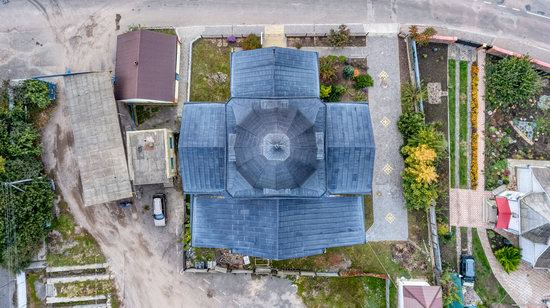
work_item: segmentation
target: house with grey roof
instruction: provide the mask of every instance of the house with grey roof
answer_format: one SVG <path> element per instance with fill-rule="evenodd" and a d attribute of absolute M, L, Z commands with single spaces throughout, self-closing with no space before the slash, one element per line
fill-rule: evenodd
<path fill-rule="evenodd" d="M 536 268 L 543 268 L 550 269 L 550 167 L 532 166 L 528 165 L 515 168 L 515 172 L 517 185 L 517 191 L 506 191 L 502 192 L 496 197 L 497 205 L 497 228 L 502 228 L 510 232 L 519 236 L 519 244 L 522 251 L 522 259 Z"/>
<path fill-rule="evenodd" d="M 375 148 L 369 109 L 367 102 L 326 104 L 319 99 L 318 54 L 313 52 L 281 48 L 266 48 L 231 53 L 231 99 L 226 103 L 184 103 L 178 152 L 184 193 L 191 195 L 191 243 L 193 247 L 226 248 L 235 253 L 276 260 L 301 257 L 323 253 L 326 248 L 366 243 L 363 196 L 371 193 Z"/>

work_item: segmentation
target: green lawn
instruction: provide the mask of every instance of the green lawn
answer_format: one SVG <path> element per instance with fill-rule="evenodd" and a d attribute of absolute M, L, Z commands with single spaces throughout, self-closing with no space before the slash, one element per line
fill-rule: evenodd
<path fill-rule="evenodd" d="M 228 100 L 230 96 L 230 47 L 219 47 L 211 40 L 200 39 L 194 43 L 192 51 L 191 89 L 190 92 L 190 101 L 197 102 L 224 102 Z"/>
<path fill-rule="evenodd" d="M 456 123 L 455 119 L 456 115 L 456 76 L 455 78 L 456 70 L 456 61 L 453 59 L 448 59 L 448 104 L 449 112 L 448 110 L 449 118 L 449 135 L 450 157 L 450 177 L 451 187 L 456 187 L 455 184 L 455 148 L 456 150 L 455 139 Z"/>
<path fill-rule="evenodd" d="M 473 255 L 476 261 L 476 274 L 475 291 L 486 305 L 498 303 L 511 305 L 515 304 L 506 291 L 495 278 L 493 274 L 489 263 L 482 246 L 476 229 L 474 229 L 472 233 L 473 237 Z M 485 232 L 483 229 L 481 232 Z"/>
<path fill-rule="evenodd" d="M 461 188 L 467 188 L 467 176 L 469 171 L 467 166 L 468 154 L 467 147 L 468 149 L 468 142 L 467 138 L 468 130 L 468 107 L 467 102 L 468 96 L 467 92 L 468 86 L 468 81 L 467 77 L 468 73 L 468 63 L 465 61 L 460 61 L 460 93 L 459 116 L 460 117 L 459 124 L 459 140 L 460 144 L 459 171 L 459 179 Z"/>
<path fill-rule="evenodd" d="M 385 280 L 377 278 L 369 277 L 335 278 L 315 277 L 316 278 L 302 277 L 297 279 L 295 283 L 298 287 L 298 294 L 303 298 L 305 306 L 312 307 L 376 307 L 385 308 Z M 396 307 L 396 288 L 392 283 L 390 286 L 390 307 Z"/>

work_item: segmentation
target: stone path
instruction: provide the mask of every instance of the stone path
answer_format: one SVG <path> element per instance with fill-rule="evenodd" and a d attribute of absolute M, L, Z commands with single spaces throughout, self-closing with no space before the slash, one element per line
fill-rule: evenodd
<path fill-rule="evenodd" d="M 522 307 L 545 307 L 541 301 L 544 298 L 550 296 L 550 272 L 543 270 L 535 270 L 525 263 L 523 261 L 517 270 L 509 274 L 505 272 L 500 264 L 496 259 L 492 252 L 485 228 L 479 229 L 478 234 L 483 248 L 495 277 L 516 303 Z"/>
<path fill-rule="evenodd" d="M 400 81 L 398 39 L 396 34 L 380 36 L 375 36 L 371 33 L 368 37 L 366 50 L 369 67 L 369 73 L 375 80 L 375 85 L 369 89 L 369 103 L 376 145 L 376 152 L 373 185 L 373 200 L 374 222 L 367 232 L 367 241 L 408 240 L 408 216 L 403 195 L 400 175 L 404 168 L 403 161 L 399 151 L 402 142 L 402 138 L 396 124 L 401 114 L 400 97 Z"/>
<path fill-rule="evenodd" d="M 492 196 L 491 192 L 479 190 L 455 189 L 450 189 L 450 225 L 455 226 L 483 228 L 489 227 L 486 222 L 488 214 L 484 205 L 485 203 L 485 198 Z"/>

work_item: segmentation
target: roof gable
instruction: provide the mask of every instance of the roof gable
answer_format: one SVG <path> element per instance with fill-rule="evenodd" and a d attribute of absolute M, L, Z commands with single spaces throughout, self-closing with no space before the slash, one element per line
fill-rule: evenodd
<path fill-rule="evenodd" d="M 365 238 L 363 205 L 361 197 L 339 197 L 304 199 L 244 199 L 197 197 L 193 198 L 192 209 L 192 244 L 196 247 L 205 247 L 228 248 L 237 253 L 278 260 L 320 254 L 326 248 L 365 243 Z"/>
<path fill-rule="evenodd" d="M 442 291 L 440 286 L 403 286 L 404 307 L 409 308 L 442 308 Z"/>
<path fill-rule="evenodd" d="M 117 45 L 115 75 L 115 93 L 117 100 L 134 99 L 143 99 L 174 102 L 175 98 L 175 92 L 177 53 L 177 37 L 173 35 L 169 35 L 157 32 L 145 30 L 137 30 L 122 34 L 117 37 Z"/>
<path fill-rule="evenodd" d="M 283 97 L 319 97 L 318 57 L 316 52 L 311 52 L 282 48 L 263 48 L 253 50 L 236 52 L 231 54 L 231 97 L 237 97 L 260 98 Z"/>
<path fill-rule="evenodd" d="M 550 168 L 531 167 L 531 171 L 532 171 L 534 177 L 541 186 L 544 191 L 547 195 L 548 196 L 550 196 Z"/>

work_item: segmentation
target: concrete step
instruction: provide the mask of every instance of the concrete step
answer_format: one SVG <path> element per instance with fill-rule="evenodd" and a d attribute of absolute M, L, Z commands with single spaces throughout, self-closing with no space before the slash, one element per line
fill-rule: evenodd
<path fill-rule="evenodd" d="M 46 284 L 46 297 L 56 297 L 57 295 L 57 291 L 54 285 L 52 284 Z"/>
<path fill-rule="evenodd" d="M 108 296 L 104 295 L 95 295 L 97 296 L 93 296 L 71 297 L 47 297 L 46 300 L 46 304 L 55 304 L 68 303 L 81 302 L 102 301 L 106 301 Z"/>
<path fill-rule="evenodd" d="M 81 265 L 73 266 L 53 267 L 47 267 L 46 270 L 47 274 L 48 273 L 68 272 L 73 271 L 91 270 L 98 269 L 103 269 L 108 267 L 108 263 L 99 263 L 97 264 L 93 264 Z"/>
<path fill-rule="evenodd" d="M 88 275 L 82 276 L 66 277 L 62 277 L 48 278 L 47 281 L 48 284 L 65 283 L 76 282 L 87 281 L 104 280 L 108 280 L 111 278 L 109 274 L 102 274 L 100 275 Z"/>

